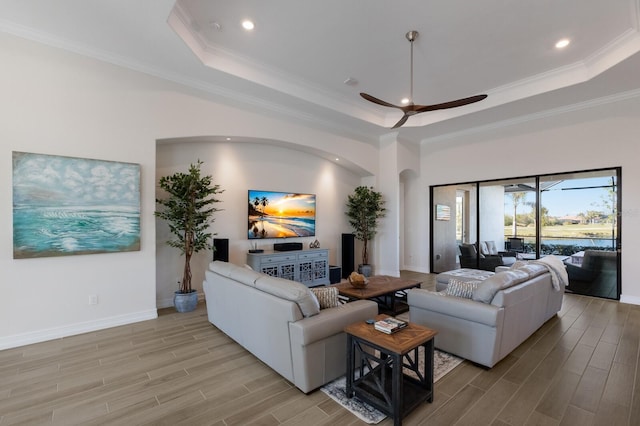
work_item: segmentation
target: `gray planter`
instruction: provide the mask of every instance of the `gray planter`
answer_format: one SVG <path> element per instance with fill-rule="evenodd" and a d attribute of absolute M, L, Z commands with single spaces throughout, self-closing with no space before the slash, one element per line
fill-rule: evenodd
<path fill-rule="evenodd" d="M 198 292 L 194 290 L 190 293 L 181 293 L 177 290 L 174 294 L 174 305 L 175 309 L 179 312 L 191 312 L 195 310 L 197 306 L 198 298 Z"/>
<path fill-rule="evenodd" d="M 366 277 L 370 277 L 372 274 L 372 266 L 368 264 L 361 264 L 359 265 L 358 266 L 358 273 L 359 273 Z"/>

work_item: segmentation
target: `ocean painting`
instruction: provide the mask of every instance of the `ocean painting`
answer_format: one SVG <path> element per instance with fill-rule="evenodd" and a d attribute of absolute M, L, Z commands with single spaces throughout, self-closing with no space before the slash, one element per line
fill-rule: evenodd
<path fill-rule="evenodd" d="M 140 251 L 140 165 L 136 164 L 18 152 L 13 152 L 13 251 L 15 259 L 131 251 Z"/>

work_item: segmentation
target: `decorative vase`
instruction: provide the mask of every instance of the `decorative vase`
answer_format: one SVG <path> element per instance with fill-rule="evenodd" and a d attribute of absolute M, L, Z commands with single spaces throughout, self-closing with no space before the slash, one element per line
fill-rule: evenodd
<path fill-rule="evenodd" d="M 358 265 L 358 272 L 366 277 L 370 277 L 372 273 L 372 266 L 368 264 L 362 264 Z"/>
<path fill-rule="evenodd" d="M 182 293 L 177 290 L 174 294 L 174 305 L 175 309 L 179 312 L 191 312 L 195 310 L 197 306 L 198 298 L 197 291 L 193 290 L 189 293 Z"/>

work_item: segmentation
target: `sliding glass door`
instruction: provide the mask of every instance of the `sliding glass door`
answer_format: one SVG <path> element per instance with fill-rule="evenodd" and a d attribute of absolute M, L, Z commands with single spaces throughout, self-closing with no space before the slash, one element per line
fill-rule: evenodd
<path fill-rule="evenodd" d="M 601 170 L 595 171 L 545 176 L 541 178 L 541 219 L 540 240 L 541 250 L 544 255 L 556 255 L 565 260 L 570 280 L 569 290 L 577 293 L 615 299 L 619 299 L 618 278 L 619 252 L 620 246 L 618 212 L 618 175 L 616 170 Z"/>
<path fill-rule="evenodd" d="M 532 260 L 547 256 L 556 256 L 566 264 L 570 280 L 568 290 L 576 293 L 614 299 L 620 299 L 620 253 L 621 247 L 619 211 L 620 205 L 620 168 L 575 172 L 436 186 L 431 188 L 432 211 L 431 244 L 431 271 L 437 273 L 463 267 L 494 270 L 496 265 L 510 266 L 515 259 Z"/>

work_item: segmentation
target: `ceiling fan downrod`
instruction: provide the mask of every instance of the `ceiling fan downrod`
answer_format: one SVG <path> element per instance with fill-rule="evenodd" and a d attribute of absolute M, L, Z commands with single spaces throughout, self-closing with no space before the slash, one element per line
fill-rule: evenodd
<path fill-rule="evenodd" d="M 406 33 L 406 37 L 410 44 L 410 93 L 409 104 L 414 105 L 413 88 L 413 70 L 414 66 L 413 51 L 413 43 L 419 35 L 418 31 L 413 30 Z"/>

